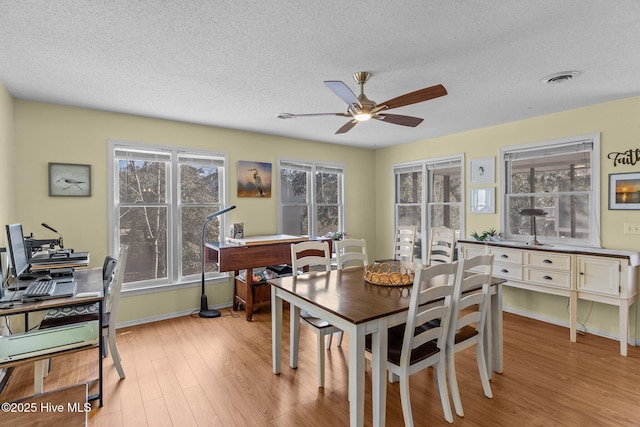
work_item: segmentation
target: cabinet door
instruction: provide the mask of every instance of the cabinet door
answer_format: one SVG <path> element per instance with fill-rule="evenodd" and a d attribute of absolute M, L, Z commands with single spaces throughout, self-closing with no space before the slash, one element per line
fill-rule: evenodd
<path fill-rule="evenodd" d="M 485 252 L 485 247 L 480 245 L 461 245 L 462 254 L 465 259 L 474 257 L 479 255 L 483 255 L 487 252 Z"/>
<path fill-rule="evenodd" d="M 621 264 L 619 260 L 598 257 L 578 256 L 577 259 L 578 272 L 577 283 L 578 290 L 587 291 L 608 295 L 617 296 L 620 294 L 620 274 Z"/>

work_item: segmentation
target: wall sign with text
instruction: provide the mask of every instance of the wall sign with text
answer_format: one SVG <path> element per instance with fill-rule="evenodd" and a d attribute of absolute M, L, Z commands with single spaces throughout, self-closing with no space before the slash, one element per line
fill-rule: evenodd
<path fill-rule="evenodd" d="M 613 152 L 609 153 L 607 157 L 613 161 L 613 166 L 615 167 L 619 165 L 635 165 L 640 162 L 640 148 L 636 149 L 630 149 L 624 152 Z"/>

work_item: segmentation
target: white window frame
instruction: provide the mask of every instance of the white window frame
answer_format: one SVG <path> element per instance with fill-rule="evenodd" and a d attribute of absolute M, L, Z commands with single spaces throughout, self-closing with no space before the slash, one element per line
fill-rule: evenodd
<path fill-rule="evenodd" d="M 167 231 L 167 278 L 148 280 L 128 284 L 123 282 L 123 291 L 140 291 L 140 293 L 190 284 L 195 286 L 200 284 L 200 275 L 192 275 L 181 277 L 181 264 L 182 244 L 180 204 L 178 200 L 179 190 L 179 157 L 184 156 L 196 158 L 200 157 L 209 158 L 220 158 L 224 164 L 221 176 L 223 180 L 219 204 L 221 209 L 228 205 L 229 185 L 229 176 L 228 157 L 227 153 L 182 147 L 117 140 L 108 140 L 108 225 L 109 253 L 113 256 L 117 256 L 120 245 L 120 239 L 118 214 L 119 208 L 117 188 L 118 188 L 118 159 L 115 155 L 116 150 L 140 150 L 146 152 L 156 152 L 171 156 L 170 166 L 167 172 L 167 199 L 166 204 L 168 208 Z M 220 215 L 218 219 L 220 224 L 220 238 L 222 241 L 228 232 L 225 215 Z M 228 278 L 228 273 L 206 273 L 206 279 L 224 279 Z"/>
<path fill-rule="evenodd" d="M 283 233 L 284 227 L 284 223 L 283 210 L 284 206 L 307 206 L 308 212 L 308 233 L 313 236 L 317 236 L 317 209 L 319 205 L 315 199 L 315 174 L 322 171 L 323 169 L 336 170 L 341 172 L 341 180 L 339 188 L 338 214 L 339 220 L 338 230 L 332 231 L 347 231 L 345 214 L 346 210 L 345 206 L 346 202 L 345 188 L 346 168 L 344 164 L 309 160 L 305 160 L 286 158 L 278 158 L 278 172 L 277 176 L 278 194 L 278 233 Z M 305 203 L 282 203 L 282 194 L 281 180 L 280 176 L 283 164 L 295 166 L 299 166 L 301 171 L 307 169 L 310 173 L 311 178 L 307 190 L 309 200 Z"/>
<path fill-rule="evenodd" d="M 393 184 L 392 205 L 392 210 L 393 225 L 391 231 L 392 239 L 398 224 L 398 208 L 401 206 L 407 206 L 416 205 L 413 203 L 396 203 L 397 197 L 396 176 L 398 172 L 407 172 L 411 169 L 417 169 L 421 170 L 423 179 L 422 186 L 422 194 L 420 228 L 421 232 L 419 237 L 423 243 L 422 255 L 422 259 L 416 261 L 426 262 L 427 255 L 425 250 L 424 243 L 429 241 L 429 233 L 431 220 L 431 207 L 439 205 L 459 205 L 460 213 L 460 226 L 459 235 L 465 236 L 465 196 L 466 192 L 465 187 L 465 154 L 461 153 L 452 155 L 400 163 L 392 165 L 392 180 Z M 449 202 L 445 203 L 432 201 L 432 187 L 430 171 L 438 168 L 438 165 L 442 165 L 456 162 L 460 162 L 461 184 L 461 202 Z"/>
<path fill-rule="evenodd" d="M 511 169 L 506 156 L 511 153 L 518 153 L 535 152 L 546 149 L 552 152 L 568 147 L 583 144 L 591 144 L 591 179 L 589 228 L 589 241 L 574 239 L 543 237 L 544 241 L 550 244 L 560 244 L 581 246 L 600 247 L 601 243 L 600 228 L 600 202 L 601 198 L 600 191 L 600 133 L 594 133 L 525 144 L 501 147 L 499 159 L 501 163 L 500 174 L 501 213 L 500 217 L 502 234 L 509 240 L 525 242 L 531 240 L 531 236 L 520 236 L 510 235 L 508 225 L 508 198 L 509 184 L 507 180 L 511 175 Z"/>

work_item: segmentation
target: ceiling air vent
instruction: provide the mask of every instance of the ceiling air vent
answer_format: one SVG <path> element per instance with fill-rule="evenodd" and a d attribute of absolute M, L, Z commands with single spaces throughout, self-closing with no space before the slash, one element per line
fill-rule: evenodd
<path fill-rule="evenodd" d="M 564 72 L 555 73 L 547 76 L 541 79 L 541 83 L 552 84 L 558 84 L 567 82 L 573 79 L 578 77 L 581 73 L 578 71 L 562 71 Z"/>

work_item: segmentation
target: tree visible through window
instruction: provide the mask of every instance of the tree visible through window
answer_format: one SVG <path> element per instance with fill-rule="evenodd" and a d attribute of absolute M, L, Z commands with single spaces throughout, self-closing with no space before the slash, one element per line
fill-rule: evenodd
<path fill-rule="evenodd" d="M 423 259 L 422 242 L 428 240 L 428 233 L 431 227 L 444 226 L 459 231 L 461 227 L 462 203 L 462 159 L 457 156 L 452 158 L 427 160 L 416 163 L 394 166 L 395 184 L 395 226 L 416 226 L 417 234 L 416 245 L 414 249 L 414 257 L 418 260 Z"/>
<path fill-rule="evenodd" d="M 343 182 L 343 168 L 339 166 L 309 162 L 281 161 L 279 162 L 280 196 L 280 229 L 282 233 L 294 235 L 310 235 L 323 236 L 329 232 L 344 231 L 343 209 L 344 205 Z"/>
<path fill-rule="evenodd" d="M 124 281 L 128 287 L 149 286 L 194 280 L 201 271 L 201 238 L 202 226 L 207 215 L 223 208 L 224 198 L 224 171 L 225 159 L 222 155 L 186 152 L 182 150 L 165 148 L 152 150 L 129 144 L 120 145 L 113 143 L 110 151 L 113 157 L 114 171 L 111 181 L 118 190 L 114 193 L 111 231 L 117 231 L 109 237 L 115 246 L 126 243 L 129 247 Z M 220 241 L 221 228 L 220 218 L 216 217 L 206 227 L 206 241 Z M 206 264 L 207 272 L 217 272 L 216 264 Z"/>
<path fill-rule="evenodd" d="M 529 240 L 535 234 L 547 242 L 562 242 L 566 244 L 599 245 L 599 236 L 597 224 L 599 201 L 598 180 L 593 180 L 594 170 L 598 170 L 596 150 L 600 150 L 595 138 L 586 139 L 577 138 L 572 140 L 544 142 L 533 146 L 528 145 L 522 148 L 512 147 L 504 149 L 503 156 L 505 171 L 505 186 L 504 233 L 507 238 L 518 240 Z M 541 209 L 544 215 L 535 218 L 536 231 L 531 216 L 523 215 L 523 209 Z"/>

